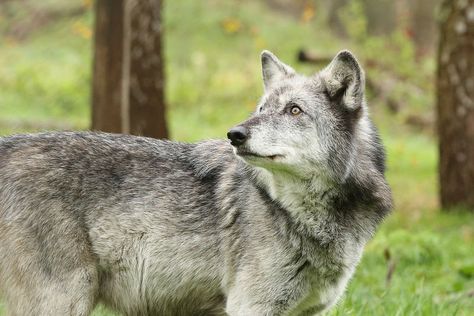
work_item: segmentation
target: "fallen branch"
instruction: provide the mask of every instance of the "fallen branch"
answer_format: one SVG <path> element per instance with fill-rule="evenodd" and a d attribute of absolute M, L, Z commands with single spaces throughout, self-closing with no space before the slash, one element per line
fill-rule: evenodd
<path fill-rule="evenodd" d="M 321 64 L 328 64 L 332 59 L 331 57 L 327 56 L 321 56 L 314 53 L 308 52 L 304 50 L 300 50 L 298 53 L 297 57 L 299 62 L 304 62 L 316 64 L 320 65 Z"/>

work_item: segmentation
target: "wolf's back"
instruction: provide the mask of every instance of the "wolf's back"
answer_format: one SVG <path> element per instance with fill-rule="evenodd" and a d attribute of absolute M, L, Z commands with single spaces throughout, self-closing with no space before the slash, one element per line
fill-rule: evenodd
<path fill-rule="evenodd" d="M 57 217 L 61 215 L 88 225 L 87 221 L 95 221 L 98 211 L 129 212 L 137 211 L 140 203 L 143 209 L 165 212 L 174 211 L 175 218 L 181 212 L 208 210 L 213 202 L 213 192 L 220 174 L 234 159 L 228 145 L 221 141 L 214 141 L 197 144 L 186 144 L 132 136 L 98 133 L 72 133 L 47 133 L 0 138 L 0 218 L 11 220 L 21 218 L 32 220 L 41 216 Z M 61 214 L 52 214 L 54 208 Z"/>

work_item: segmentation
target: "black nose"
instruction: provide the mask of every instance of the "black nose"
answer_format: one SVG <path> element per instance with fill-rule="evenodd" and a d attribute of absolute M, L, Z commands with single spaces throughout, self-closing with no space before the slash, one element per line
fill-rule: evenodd
<path fill-rule="evenodd" d="M 241 126 L 237 126 L 233 128 L 227 133 L 227 137 L 231 140 L 231 144 L 234 146 L 242 145 L 248 138 L 249 132 L 248 134 L 248 130 L 245 127 Z"/>

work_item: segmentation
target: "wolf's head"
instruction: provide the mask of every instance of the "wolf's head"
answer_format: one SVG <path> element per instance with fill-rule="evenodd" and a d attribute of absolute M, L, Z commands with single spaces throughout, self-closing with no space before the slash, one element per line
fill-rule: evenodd
<path fill-rule="evenodd" d="M 383 169 L 383 157 L 369 157 L 383 155 L 383 151 L 378 143 L 378 137 L 368 118 L 364 95 L 365 86 L 364 73 L 355 57 L 348 51 L 341 51 L 321 72 L 309 77 L 298 74 L 289 66 L 283 63 L 270 52 L 264 51 L 261 55 L 263 79 L 265 92 L 252 116 L 229 131 L 228 136 L 236 154 L 248 164 L 266 169 L 271 172 L 286 172 L 302 177 L 316 175 L 335 180 L 342 180 L 353 168 L 358 152 L 366 150 L 369 160 L 373 162 L 376 168 Z"/>

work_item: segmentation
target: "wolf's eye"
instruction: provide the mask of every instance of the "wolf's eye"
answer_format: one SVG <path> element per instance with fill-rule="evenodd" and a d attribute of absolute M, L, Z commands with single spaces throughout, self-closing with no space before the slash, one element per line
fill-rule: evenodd
<path fill-rule="evenodd" d="M 295 116 L 300 114 L 302 112 L 301 108 L 295 105 L 293 105 L 290 110 L 290 113 Z"/>

